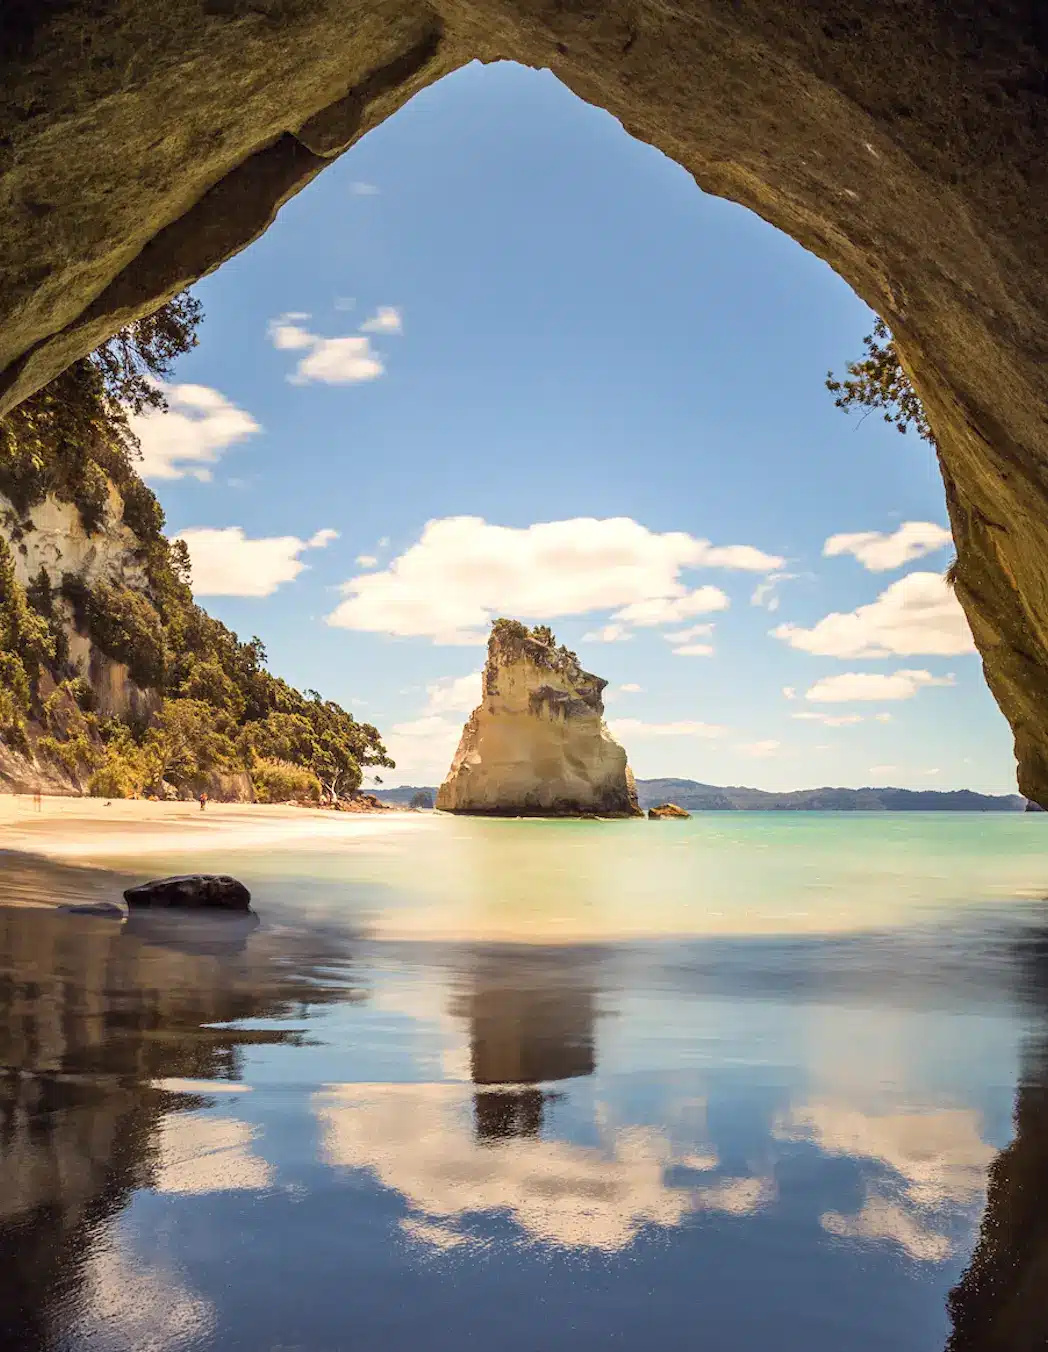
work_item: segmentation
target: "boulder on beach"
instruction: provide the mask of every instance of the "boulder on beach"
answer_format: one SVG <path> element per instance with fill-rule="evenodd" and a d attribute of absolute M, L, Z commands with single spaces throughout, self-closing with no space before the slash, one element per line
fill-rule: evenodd
<path fill-rule="evenodd" d="M 692 815 L 688 811 L 673 803 L 665 803 L 648 809 L 648 818 L 652 820 L 671 819 L 688 819 Z"/>
<path fill-rule="evenodd" d="M 244 912 L 250 908 L 250 892 L 241 882 L 228 875 L 195 874 L 175 876 L 151 881 L 125 890 L 123 895 L 130 908 L 142 907 L 161 908 L 213 909 Z"/>

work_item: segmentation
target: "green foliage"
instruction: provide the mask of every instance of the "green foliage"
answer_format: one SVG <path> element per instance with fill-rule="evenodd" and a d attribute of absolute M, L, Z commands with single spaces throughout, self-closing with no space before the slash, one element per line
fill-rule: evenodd
<path fill-rule="evenodd" d="M 24 719 L 30 710 L 33 689 L 42 666 L 53 660 L 55 649 L 46 621 L 29 605 L 25 590 L 17 581 L 12 554 L 6 540 L 0 538 L 0 688 L 4 693 L 0 719 L 10 738 L 24 744 Z"/>
<path fill-rule="evenodd" d="M 412 796 L 409 806 L 412 811 L 433 809 L 434 805 L 433 795 L 429 791 L 419 790 Z"/>
<path fill-rule="evenodd" d="M 534 639 L 552 648 L 556 646 L 556 639 L 551 627 L 544 625 L 533 626 L 530 632 L 530 636 Z"/>
<path fill-rule="evenodd" d="M 278 803 L 290 800 L 306 800 L 318 803 L 322 796 L 322 786 L 316 775 L 304 766 L 277 759 L 259 759 L 251 769 L 252 784 L 258 801 L 264 803 Z"/>
<path fill-rule="evenodd" d="M 209 659 L 195 662 L 179 689 L 179 695 L 188 699 L 202 701 L 230 716 L 235 722 L 239 722 L 243 715 L 246 701 L 239 688 L 214 659 Z"/>
<path fill-rule="evenodd" d="M 94 589 L 86 590 L 83 601 L 83 617 L 86 630 L 95 646 L 112 659 L 128 666 L 132 680 L 141 687 L 163 687 L 166 668 L 166 638 L 163 624 L 155 608 L 143 594 L 126 587 L 99 582 Z"/>
<path fill-rule="evenodd" d="M 157 786 L 162 778 L 178 786 L 186 785 L 202 773 L 235 771 L 242 767 L 233 740 L 237 726 L 232 718 L 201 700 L 189 699 L 170 699 L 165 701 L 143 740 L 143 748 L 149 760 L 148 782 Z"/>
<path fill-rule="evenodd" d="M 902 366 L 893 338 L 884 320 L 877 318 L 873 332 L 863 338 L 865 357 L 847 364 L 845 380 L 839 382 L 830 371 L 826 374 L 826 388 L 836 396 L 835 405 L 848 413 L 858 409 L 864 410 L 864 416 L 875 410 L 880 411 L 884 421 L 895 426 L 897 431 L 904 434 L 911 428 L 923 439 L 935 446 L 935 441 L 921 400 Z"/>
<path fill-rule="evenodd" d="M 78 361 L 0 421 L 0 488 L 23 514 L 50 494 L 78 506 L 86 531 L 98 530 L 108 494 L 106 479 L 112 479 L 120 489 L 137 480 L 133 467 L 140 448 L 128 415 L 167 407 L 160 382 L 169 375 L 174 358 L 196 345 L 201 309 L 198 301 L 184 292 L 162 306 L 154 315 L 132 322 L 90 356 Z"/>

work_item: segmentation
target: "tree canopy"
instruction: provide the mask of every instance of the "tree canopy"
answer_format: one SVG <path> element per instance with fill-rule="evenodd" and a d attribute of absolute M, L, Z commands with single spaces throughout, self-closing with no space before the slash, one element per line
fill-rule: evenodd
<path fill-rule="evenodd" d="M 832 371 L 826 373 L 826 387 L 835 397 L 835 405 L 846 412 L 863 411 L 863 416 L 878 410 L 883 419 L 903 434 L 912 429 L 921 438 L 935 446 L 935 440 L 922 403 L 900 361 L 893 337 L 885 322 L 877 317 L 872 333 L 863 337 L 864 357 L 847 364 L 845 379 L 837 380 Z"/>

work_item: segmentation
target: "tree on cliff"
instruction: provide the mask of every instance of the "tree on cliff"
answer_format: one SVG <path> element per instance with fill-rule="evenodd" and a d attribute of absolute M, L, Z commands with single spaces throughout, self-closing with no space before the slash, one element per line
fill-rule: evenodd
<path fill-rule="evenodd" d="M 864 417 L 875 410 L 880 411 L 883 419 L 903 435 L 911 428 L 923 439 L 935 446 L 935 440 L 922 403 L 902 365 L 891 333 L 883 320 L 877 317 L 872 333 L 863 338 L 865 354 L 863 358 L 847 364 L 845 379 L 837 380 L 832 371 L 827 373 L 826 388 L 836 396 L 835 405 L 845 411 L 865 410 Z"/>
<path fill-rule="evenodd" d="M 131 509 L 149 512 L 156 500 L 135 475 L 133 466 L 140 446 L 129 420 L 129 414 L 168 407 L 161 383 L 170 375 L 174 359 L 197 345 L 196 331 L 203 315 L 199 301 L 183 291 L 151 315 L 132 322 L 87 357 L 76 362 L 0 420 L 0 487 L 23 512 L 50 493 L 77 504 L 88 530 L 96 527 L 107 501 L 107 477 L 122 488 L 141 485 Z"/>

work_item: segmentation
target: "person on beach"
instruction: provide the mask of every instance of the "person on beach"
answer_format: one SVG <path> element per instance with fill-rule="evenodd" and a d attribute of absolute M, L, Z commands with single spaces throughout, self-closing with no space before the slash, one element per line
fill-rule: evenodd
<path fill-rule="evenodd" d="M 199 799 L 201 812 L 205 810 L 208 799 L 208 796 L 206 792 L 201 792 Z"/>
<path fill-rule="evenodd" d="M 40 791 L 36 790 L 33 795 L 33 806 L 36 811 L 42 811 L 42 795 Z"/>

